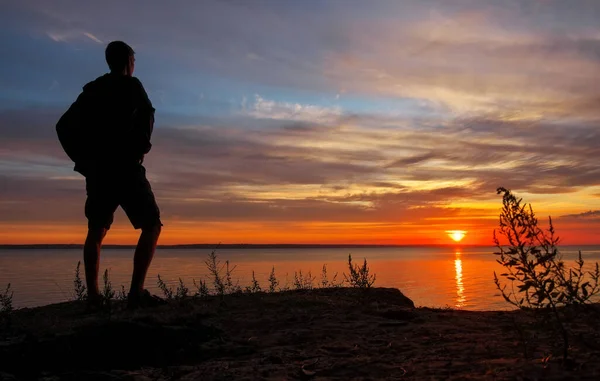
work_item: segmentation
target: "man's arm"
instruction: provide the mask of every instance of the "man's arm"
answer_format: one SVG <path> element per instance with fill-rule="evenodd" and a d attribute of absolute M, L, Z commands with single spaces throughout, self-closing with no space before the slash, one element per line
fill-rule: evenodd
<path fill-rule="evenodd" d="M 141 158 L 151 150 L 152 145 L 151 140 L 154 124 L 154 114 L 155 110 L 142 84 L 137 78 L 133 78 L 135 82 L 136 99 L 137 100 L 133 118 L 134 122 L 134 142 L 136 153 L 139 154 Z"/>

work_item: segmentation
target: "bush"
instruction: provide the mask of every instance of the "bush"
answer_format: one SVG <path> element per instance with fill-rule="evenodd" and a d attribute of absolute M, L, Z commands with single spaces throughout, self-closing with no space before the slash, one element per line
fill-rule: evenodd
<path fill-rule="evenodd" d="M 251 285 L 246 287 L 245 290 L 245 292 L 250 293 L 254 293 L 261 292 L 262 290 L 258 282 L 255 277 L 255 273 L 256 272 L 252 271 L 252 281 Z"/>
<path fill-rule="evenodd" d="M 519 308 L 548 309 L 552 312 L 556 329 L 563 339 L 563 359 L 567 360 L 569 344 L 569 333 L 557 308 L 561 306 L 584 305 L 590 303 L 590 298 L 600 293 L 599 284 L 600 272 L 597 262 L 594 271 L 583 271 L 584 263 L 580 251 L 575 267 L 567 269 L 557 248 L 558 240 L 550 216 L 548 229 L 544 230 L 538 226 L 538 221 L 530 204 L 525 204 L 514 196 L 511 191 L 504 188 L 498 188 L 497 193 L 503 195 L 503 207 L 500 215 L 498 232 L 507 242 L 506 246 L 502 245 L 495 229 L 493 238 L 498 251 L 494 253 L 500 258 L 496 261 L 507 270 L 499 276 L 511 282 L 510 290 L 506 284 L 502 285 L 498 275 L 494 271 L 494 282 L 507 302 Z"/>
<path fill-rule="evenodd" d="M 499 251 L 495 253 L 500 258 L 496 261 L 506 268 L 507 272 L 499 275 L 512 283 L 512 287 L 507 290 L 507 285 L 502 285 L 496 273 L 494 273 L 494 281 L 506 301 L 520 308 L 540 308 L 589 303 L 591 298 L 600 292 L 599 284 L 600 272 L 597 262 L 593 272 L 583 271 L 584 263 L 580 252 L 574 268 L 567 268 L 557 248 L 558 240 L 550 217 L 548 230 L 541 229 L 530 204 L 524 204 L 505 188 L 498 188 L 498 194 L 503 194 L 503 205 L 499 223 L 499 234 L 505 238 L 509 245 L 503 247 L 494 230 L 494 242 Z M 518 289 L 515 293 L 514 285 L 515 281 Z"/>
<path fill-rule="evenodd" d="M 237 266 L 233 266 L 231 269 L 230 266 L 229 260 L 225 261 L 225 282 L 224 284 L 226 293 L 237 293 L 242 292 L 241 285 L 240 287 L 238 281 L 234 284 L 232 280 L 232 274 L 236 267 Z"/>
<path fill-rule="evenodd" d="M 294 275 L 294 288 L 297 290 L 309 290 L 313 288 L 313 283 L 316 278 L 317 277 L 313 277 L 310 271 L 306 274 L 308 275 L 303 275 L 301 269 L 299 272 L 295 272 Z"/>
<path fill-rule="evenodd" d="M 121 300 L 123 301 L 127 300 L 128 294 L 127 294 L 123 285 L 121 285 L 121 289 L 117 292 L 116 298 L 117 300 Z"/>
<path fill-rule="evenodd" d="M 268 281 L 269 281 L 269 292 L 275 292 L 279 284 L 279 282 L 276 277 L 275 274 L 275 269 L 273 265 Z"/>
<path fill-rule="evenodd" d="M 189 290 L 185 285 L 182 279 L 180 278 L 179 277 L 179 282 L 177 288 L 176 287 L 175 299 L 181 300 L 182 299 L 188 296 L 189 292 Z"/>
<path fill-rule="evenodd" d="M 172 300 L 174 296 L 174 292 L 172 288 L 167 286 L 165 282 L 164 282 L 161 277 L 159 273 L 157 276 L 158 278 L 157 285 L 159 289 L 163 292 L 164 297 L 168 300 Z"/>
<path fill-rule="evenodd" d="M 338 273 L 336 272 L 331 280 L 329 280 L 328 275 L 327 266 L 325 263 L 322 268 L 321 279 L 321 287 L 323 288 L 327 288 L 340 287 L 343 285 L 344 281 L 342 280 L 341 282 L 337 282 L 337 279 Z"/>
<path fill-rule="evenodd" d="M 195 292 L 194 296 L 204 298 L 209 296 L 209 290 L 206 281 L 201 280 L 200 279 L 198 285 L 195 280 L 196 279 L 193 279 L 193 283 L 196 288 L 196 292 Z"/>
<path fill-rule="evenodd" d="M 349 275 L 344 274 L 345 281 L 349 283 L 351 287 L 360 288 L 370 288 L 375 282 L 376 278 L 376 274 L 370 275 L 368 265 L 366 257 L 362 266 L 353 265 L 351 256 L 349 253 L 348 260 Z"/>
<path fill-rule="evenodd" d="M 103 289 L 102 293 L 103 299 L 105 303 L 110 303 L 111 300 L 114 299 L 115 295 L 115 291 L 112 289 L 112 285 L 110 280 L 109 279 L 109 271 L 110 270 L 106 269 L 103 276 Z"/>
<path fill-rule="evenodd" d="M 87 290 L 85 285 L 81 278 L 80 268 L 81 264 L 81 261 L 78 261 L 76 268 L 74 282 L 73 280 L 74 288 L 73 299 L 79 301 L 85 300 L 87 297 Z"/>
<path fill-rule="evenodd" d="M 209 254 L 209 258 L 204 262 L 209 271 L 212 277 L 215 291 L 216 294 L 221 296 L 225 294 L 226 289 L 224 281 L 224 278 L 221 274 L 224 267 L 218 260 L 215 249 Z"/>
<path fill-rule="evenodd" d="M 11 285 L 9 282 L 6 288 L 3 293 L 0 294 L 0 314 L 8 314 L 12 312 L 14 308 L 12 303 L 13 299 L 13 292 L 11 289 Z"/>

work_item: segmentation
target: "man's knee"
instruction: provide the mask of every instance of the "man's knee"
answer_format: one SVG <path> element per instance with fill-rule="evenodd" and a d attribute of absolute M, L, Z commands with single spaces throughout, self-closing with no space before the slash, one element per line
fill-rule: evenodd
<path fill-rule="evenodd" d="M 150 234 L 154 236 L 159 236 L 161 232 L 162 228 L 162 224 L 161 223 L 157 223 L 150 226 L 144 226 L 141 228 L 142 232 L 143 233 Z"/>
<path fill-rule="evenodd" d="M 89 229 L 88 227 L 87 241 L 99 242 L 103 240 L 103 239 L 106 235 L 108 231 L 109 230 L 103 227 L 93 227 L 95 228 L 90 227 Z"/>

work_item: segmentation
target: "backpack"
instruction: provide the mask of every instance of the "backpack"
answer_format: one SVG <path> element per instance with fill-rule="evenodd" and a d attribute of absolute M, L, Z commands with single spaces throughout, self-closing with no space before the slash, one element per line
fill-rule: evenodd
<path fill-rule="evenodd" d="M 79 163 L 84 160 L 86 150 L 86 146 L 85 142 L 87 135 L 84 130 L 83 112 L 83 93 L 77 99 L 61 117 L 56 125 L 56 130 L 60 144 L 67 155 L 74 163 Z"/>

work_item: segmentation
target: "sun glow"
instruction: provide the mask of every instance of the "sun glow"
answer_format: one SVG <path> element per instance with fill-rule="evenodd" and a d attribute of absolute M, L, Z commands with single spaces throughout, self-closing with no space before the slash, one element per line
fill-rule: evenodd
<path fill-rule="evenodd" d="M 460 230 L 451 230 L 453 231 L 448 231 L 446 232 L 450 238 L 456 242 L 460 242 L 465 236 L 467 233 L 466 231 Z"/>

